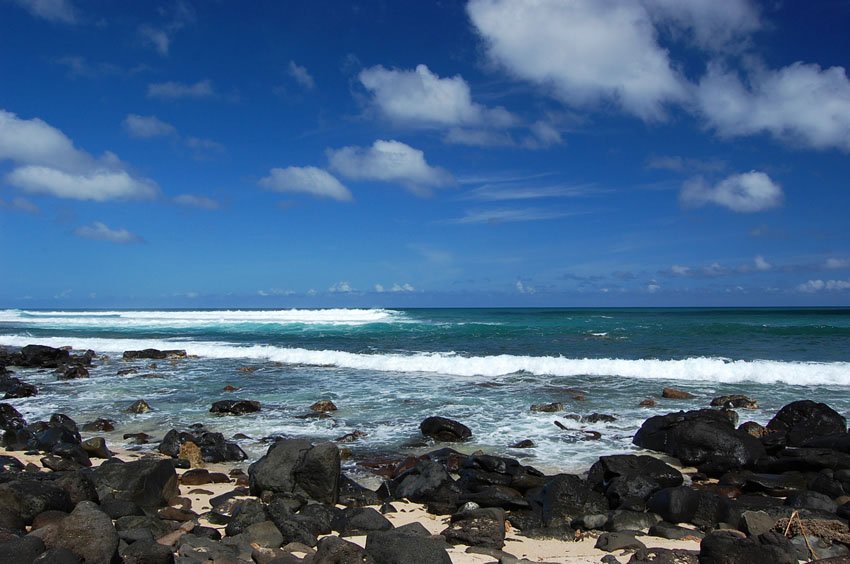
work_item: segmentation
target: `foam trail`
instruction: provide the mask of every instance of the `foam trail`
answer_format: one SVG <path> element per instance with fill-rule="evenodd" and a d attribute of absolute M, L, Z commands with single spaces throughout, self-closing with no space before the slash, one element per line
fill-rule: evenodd
<path fill-rule="evenodd" d="M 30 344 L 43 344 L 55 347 L 69 345 L 77 349 L 92 349 L 98 352 L 113 353 L 134 349 L 153 348 L 163 349 L 182 348 L 189 354 L 207 358 L 268 360 L 282 363 L 315 366 L 329 366 L 352 369 L 402 373 L 429 373 L 472 378 L 494 378 L 522 372 L 542 376 L 613 376 L 644 379 L 701 381 L 724 383 L 754 382 L 763 384 L 782 383 L 791 385 L 850 386 L 850 362 L 786 362 L 766 360 L 745 361 L 711 357 L 695 357 L 678 360 L 595 358 L 577 358 L 505 355 L 465 357 L 448 352 L 395 354 L 363 354 L 332 350 L 311 350 L 300 348 L 284 348 L 267 345 L 242 346 L 205 341 L 77 338 L 60 337 L 36 338 L 22 335 L 0 336 L 0 344 L 19 346 Z"/>
<path fill-rule="evenodd" d="M 0 323 L 23 324 L 30 326 L 58 326 L 111 328 L 156 327 L 185 327 L 243 323 L 262 324 L 310 324 L 333 325 L 358 325 L 399 321 L 404 317 L 401 312 L 384 309 L 291 309 L 287 310 L 239 310 L 217 311 L 46 311 L 0 310 Z"/>

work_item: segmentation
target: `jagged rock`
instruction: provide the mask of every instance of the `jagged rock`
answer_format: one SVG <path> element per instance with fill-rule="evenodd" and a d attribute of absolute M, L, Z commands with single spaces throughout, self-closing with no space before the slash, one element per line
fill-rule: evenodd
<path fill-rule="evenodd" d="M 824 403 L 819 403 L 809 400 L 800 400 L 784 406 L 768 424 L 767 429 L 784 435 L 789 446 L 802 446 L 806 440 L 822 436 L 848 432 L 846 419 Z"/>
<path fill-rule="evenodd" d="M 334 536 L 328 536 L 319 541 L 316 548 L 316 553 L 312 559 L 312 564 L 375 564 L 374 559 L 367 553 L 365 549 L 357 545 Z"/>
<path fill-rule="evenodd" d="M 145 350 L 133 351 L 124 351 L 123 356 L 123 360 L 153 359 L 157 360 L 168 359 L 187 358 L 186 350 L 169 350 L 143 349 Z"/>
<path fill-rule="evenodd" d="M 363 508 L 347 508 L 341 511 L 333 520 L 331 524 L 332 529 L 340 533 L 341 536 L 356 536 L 366 534 L 373 531 L 385 531 L 393 528 L 392 523 L 378 511 L 370 507 Z"/>
<path fill-rule="evenodd" d="M 315 412 L 322 413 L 337 411 L 337 406 L 330 400 L 320 400 L 311 405 L 310 409 Z"/>
<path fill-rule="evenodd" d="M 81 445 L 82 449 L 91 457 L 105 459 L 112 457 L 112 453 L 107 447 L 105 439 L 101 437 L 93 437 L 82 442 Z"/>
<path fill-rule="evenodd" d="M 457 513 L 451 516 L 450 525 L 440 533 L 450 544 L 463 544 L 471 546 L 481 546 L 500 549 L 504 546 L 505 536 L 505 511 L 499 508 L 485 508 Z"/>
<path fill-rule="evenodd" d="M 535 444 L 532 440 L 528 439 L 524 439 L 510 445 L 509 448 L 517 448 L 522 449 L 531 448 L 535 448 Z"/>
<path fill-rule="evenodd" d="M 749 536 L 758 536 L 767 532 L 773 529 L 776 523 L 776 519 L 772 517 L 767 513 L 763 511 L 745 511 L 741 514 L 740 525 L 740 529 Z"/>
<path fill-rule="evenodd" d="M 556 412 L 564 411 L 564 404 L 559 402 L 549 403 L 534 404 L 530 406 L 530 411 L 535 412 L 551 413 Z"/>
<path fill-rule="evenodd" d="M 238 502 L 233 511 L 225 530 L 227 536 L 234 536 L 241 533 L 250 526 L 267 520 L 267 516 L 264 505 L 260 501 L 253 499 L 247 499 Z"/>
<path fill-rule="evenodd" d="M 260 411 L 261 407 L 260 402 L 252 400 L 223 400 L 214 402 L 210 410 L 211 413 L 237 415 L 241 415 L 249 413 L 254 413 Z"/>
<path fill-rule="evenodd" d="M 0 403 L 0 429 L 7 431 L 13 431 L 26 427 L 26 422 L 22 415 L 10 404 Z"/>
<path fill-rule="evenodd" d="M 125 411 L 131 413 L 138 414 L 142 414 L 151 411 L 151 406 L 144 400 L 137 400 L 130 405 Z"/>
<path fill-rule="evenodd" d="M 82 427 L 82 431 L 87 432 L 109 432 L 115 430 L 115 421 L 110 419 L 103 418 L 99 418 L 93 421 L 85 423 Z"/>
<path fill-rule="evenodd" d="M 0 393 L 4 394 L 2 399 L 9 399 L 31 397 L 39 394 L 36 386 L 22 381 L 18 378 L 4 374 L 0 374 Z"/>
<path fill-rule="evenodd" d="M 722 407 L 736 409 L 758 409 L 758 402 L 744 395 L 724 395 L 712 399 L 710 403 L 711 407 Z"/>
<path fill-rule="evenodd" d="M 69 379 L 89 378 L 89 371 L 85 367 L 78 365 L 70 365 L 72 366 L 63 367 L 59 368 L 59 373 L 58 375 L 60 379 L 71 380 Z"/>
<path fill-rule="evenodd" d="M 20 356 L 19 365 L 23 367 L 34 368 L 57 368 L 70 362 L 71 358 L 68 350 L 55 348 L 43 345 L 27 345 L 21 349 Z"/>
<path fill-rule="evenodd" d="M 253 495 L 259 495 L 264 491 L 283 493 L 300 493 L 322 503 L 336 504 L 339 496 L 340 458 L 337 446 L 329 442 L 313 446 L 307 441 L 299 439 L 287 439 L 278 441 L 269 447 L 267 454 L 248 468 L 250 488 Z"/>
<path fill-rule="evenodd" d="M 539 506 L 541 513 L 541 520 L 544 527 L 555 528 L 563 526 L 567 528 L 573 520 L 583 515 L 607 513 L 609 506 L 604 495 L 591 489 L 588 483 L 574 475 L 560 474 L 551 478 L 535 497 L 531 500 L 534 505 Z"/>
<path fill-rule="evenodd" d="M 736 531 L 717 531 L 706 536 L 701 543 L 699 560 L 701 564 L 749 564 L 760 562 L 775 564 L 796 564 L 797 562 L 793 547 L 789 541 L 780 535 L 773 532 L 766 533 L 754 538 L 744 537 Z"/>
<path fill-rule="evenodd" d="M 472 434 L 471 430 L 464 425 L 458 422 L 447 418 L 436 416 L 425 418 L 420 425 L 420 430 L 422 434 L 440 441 L 451 442 L 459 442 L 471 438 Z"/>
<path fill-rule="evenodd" d="M 118 534 L 109 516 L 100 510 L 96 504 L 88 501 L 79 502 L 68 516 L 58 523 L 55 538 L 45 539 L 45 543 L 50 548 L 66 548 L 82 558 L 86 562 L 110 562 L 118 547 L 119 541 Z"/>

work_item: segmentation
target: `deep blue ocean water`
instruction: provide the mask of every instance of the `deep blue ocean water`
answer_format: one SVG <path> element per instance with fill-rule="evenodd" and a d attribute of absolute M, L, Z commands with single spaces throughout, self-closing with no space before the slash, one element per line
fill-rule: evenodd
<path fill-rule="evenodd" d="M 120 424 L 108 439 L 120 445 L 122 433 L 144 431 L 159 437 L 169 428 L 200 422 L 229 436 L 239 431 L 256 439 L 276 433 L 326 441 L 357 429 L 368 433 L 365 438 L 348 446 L 359 457 L 387 451 L 417 452 L 426 447 L 418 432 L 419 421 L 432 414 L 461 420 L 473 430 L 474 439 L 462 448 L 510 455 L 547 469 L 573 470 L 588 466 L 598 455 L 632 449 L 631 437 L 642 421 L 651 415 L 706 406 L 717 394 L 744 393 L 759 401 L 760 410 L 740 412 L 741 420 L 767 421 L 785 403 L 804 398 L 827 402 L 844 415 L 850 414 L 850 309 L 522 309 L 83 311 L 0 310 L 0 347 L 36 343 L 94 350 L 103 357 L 85 380 L 59 381 L 52 372 L 21 371 L 20 377 L 41 387 L 40 396 L 10 401 L 29 419 L 43 418 L 58 410 L 81 422 L 106 415 Z M 142 348 L 182 348 L 195 358 L 172 362 L 123 362 L 121 351 Z M 256 399 L 264 405 L 259 415 L 220 417 L 207 413 L 212 401 L 231 398 Z M 329 419 L 300 418 L 316 399 L 332 399 L 340 409 Z M 585 425 L 564 416 L 604 413 L 616 416 L 616 422 Z M 698 396 L 692 400 L 662 400 L 658 396 L 665 385 L 686 390 Z M 143 416 L 122 412 L 135 399 L 146 399 L 155 410 Z M 564 402 L 564 413 L 531 413 L 531 403 Z M 266 449 L 260 442 L 245 439 L 241 444 L 254 458 Z M 520 439 L 532 439 L 537 447 L 525 450 L 508 448 Z M 582 429 L 601 432 L 600 441 L 585 441 Z M 119 368 L 137 367 L 137 375 L 117 376 Z M 652 397 L 658 401 L 654 408 L 638 407 L 641 400 Z M 234 395 L 221 390 L 226 384 L 241 388 Z M 558 429 L 556 420 L 571 430 Z"/>

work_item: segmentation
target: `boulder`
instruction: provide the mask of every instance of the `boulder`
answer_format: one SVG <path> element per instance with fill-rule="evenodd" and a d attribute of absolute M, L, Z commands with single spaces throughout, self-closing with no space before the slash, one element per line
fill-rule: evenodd
<path fill-rule="evenodd" d="M 153 540 L 140 540 L 129 545 L 123 548 L 120 552 L 121 559 L 123 564 L 174 564 L 174 557 L 172 548 L 158 543 Z"/>
<path fill-rule="evenodd" d="M 84 366 L 78 365 L 72 365 L 65 367 L 60 367 L 58 370 L 58 378 L 66 380 L 84 378 L 89 378 L 89 371 Z"/>
<path fill-rule="evenodd" d="M 411 563 L 434 564 L 451 564 L 451 559 L 445 548 L 445 543 L 412 531 L 401 527 L 390 531 L 380 531 L 369 533 L 366 540 L 365 550 L 376 564 L 392 564 Z"/>
<path fill-rule="evenodd" d="M 131 501 L 143 508 L 150 509 L 167 505 L 169 500 L 179 495 L 177 476 L 173 464 L 168 460 L 140 460 L 131 462 L 115 464 L 103 464 L 91 472 L 91 476 L 97 489 L 98 494 L 103 501 L 113 499 Z"/>
<path fill-rule="evenodd" d="M 235 415 L 240 415 L 257 412 L 261 410 L 260 402 L 251 400 L 223 400 L 214 402 L 210 410 L 211 413 Z"/>
<path fill-rule="evenodd" d="M 535 497 L 529 499 L 535 507 L 539 507 L 543 526 L 549 528 L 568 527 L 573 520 L 587 514 L 598 514 L 607 513 L 609 508 L 608 503 L 604 495 L 593 490 L 587 482 L 574 475 L 560 474 L 551 478 Z"/>
<path fill-rule="evenodd" d="M 82 442 L 80 446 L 90 457 L 105 459 L 112 457 L 112 452 L 109 450 L 103 437 L 93 437 Z"/>
<path fill-rule="evenodd" d="M 55 484 L 22 476 L 21 478 L 0 484 L 0 507 L 8 508 L 18 514 L 27 524 L 31 524 L 36 515 L 49 510 L 55 510 L 69 512 L 73 509 L 74 505 L 68 492 Z"/>
<path fill-rule="evenodd" d="M 564 411 L 564 404 L 559 402 L 553 403 L 547 403 L 535 404 L 531 405 L 530 410 L 533 412 L 537 412 L 550 413 Z"/>
<path fill-rule="evenodd" d="M 440 533 L 450 544 L 462 544 L 470 546 L 479 546 L 500 549 L 504 546 L 506 529 L 505 528 L 505 513 L 503 509 L 495 508 L 483 508 L 457 513 L 451 516 L 449 526 Z"/>
<path fill-rule="evenodd" d="M 183 458 L 190 461 L 190 466 L 198 466 L 198 460 L 186 447 L 191 448 L 190 444 L 199 448 L 202 462 L 213 463 L 232 461 L 239 461 L 247 459 L 247 454 L 235 443 L 226 440 L 222 433 L 209 432 L 202 429 L 189 432 L 171 429 L 157 447 L 158 452 L 176 458 Z"/>
<path fill-rule="evenodd" d="M 358 536 L 374 531 L 385 531 L 393 528 L 392 523 L 377 510 L 370 507 L 363 508 L 347 508 L 338 513 L 331 524 L 332 529 L 340 533 L 341 536 Z"/>
<path fill-rule="evenodd" d="M 338 448 L 333 443 L 327 442 L 313 446 L 308 441 L 300 439 L 283 439 L 270 446 L 266 455 L 250 466 L 248 471 L 250 490 L 253 495 L 259 495 L 264 491 L 279 493 L 298 493 L 323 503 L 335 504 L 339 497 L 340 456 Z"/>
<path fill-rule="evenodd" d="M 45 539 L 45 544 L 50 548 L 65 548 L 77 555 L 85 562 L 110 562 L 117 550 L 119 542 L 118 534 L 109 516 L 100 510 L 96 504 L 88 501 L 79 502 L 70 514 L 58 523 L 55 538 Z"/>
<path fill-rule="evenodd" d="M 310 408 L 312 411 L 320 413 L 326 413 L 334 411 L 338 409 L 336 405 L 330 400 L 324 399 L 326 400 L 320 400 L 311 405 Z"/>
<path fill-rule="evenodd" d="M 110 419 L 103 418 L 99 418 L 95 420 L 85 423 L 82 427 L 82 431 L 87 432 L 109 432 L 115 430 L 115 421 Z"/>
<path fill-rule="evenodd" d="M 447 501 L 453 492 L 455 500 L 458 492 L 452 488 L 453 482 L 446 469 L 442 464 L 431 460 L 423 460 L 413 468 L 403 473 L 389 483 L 389 489 L 394 499 L 408 499 L 415 502 L 425 503 L 435 501 Z"/>
<path fill-rule="evenodd" d="M 440 441 L 451 442 L 459 442 L 471 438 L 472 434 L 471 430 L 464 425 L 458 422 L 447 418 L 436 416 L 425 418 L 420 425 L 420 430 L 422 434 Z"/>
<path fill-rule="evenodd" d="M 673 388 L 666 387 L 662 391 L 662 398 L 669 399 L 693 399 L 695 396 L 691 393 Z"/>
<path fill-rule="evenodd" d="M 797 560 L 793 545 L 786 539 L 777 533 L 769 532 L 754 538 L 745 537 L 736 531 L 716 531 L 706 536 L 701 542 L 699 560 L 700 564 L 749 564 L 759 562 L 775 564 L 796 564 Z"/>
<path fill-rule="evenodd" d="M 611 552 L 628 549 L 645 549 L 646 547 L 641 541 L 637 540 L 633 534 L 622 532 L 611 532 L 604 533 L 597 538 L 594 548 L 608 552 Z"/>
<path fill-rule="evenodd" d="M 22 381 L 16 377 L 11 376 L 4 374 L 0 374 L 0 391 L 3 395 L 3 399 L 11 399 L 36 396 L 38 392 L 36 386 Z"/>
<path fill-rule="evenodd" d="M 848 432 L 846 419 L 824 403 L 819 403 L 809 400 L 800 400 L 784 406 L 768 424 L 767 430 L 783 434 L 789 446 L 802 446 L 805 441 L 822 436 Z"/>
<path fill-rule="evenodd" d="M 144 400 L 140 399 L 132 403 L 125 411 L 129 413 L 140 414 L 146 413 L 151 411 L 151 406 Z"/>
<path fill-rule="evenodd" d="M 4 431 L 13 431 L 26 427 L 26 422 L 22 415 L 10 404 L 0 403 L 0 428 Z"/>
<path fill-rule="evenodd" d="M 334 536 L 329 536 L 320 540 L 317 545 L 315 554 L 312 559 L 312 564 L 373 564 L 375 562 L 365 549 L 357 545 Z"/>
<path fill-rule="evenodd" d="M 45 552 L 46 548 L 44 543 L 39 537 L 28 535 L 23 537 L 0 543 L 0 563 L 5 564 L 27 564 L 31 563 L 41 554 Z"/>
<path fill-rule="evenodd" d="M 712 410 L 698 410 L 651 417 L 644 422 L 634 437 L 633 443 L 641 447 L 663 452 L 678 458 L 686 465 L 699 465 L 713 462 L 718 473 L 733 468 L 751 466 L 756 460 L 765 455 L 765 449 L 761 442 L 753 436 L 735 429 L 730 420 L 723 412 Z"/>
<path fill-rule="evenodd" d="M 145 350 L 131 351 L 124 351 L 123 356 L 123 360 L 155 359 L 156 360 L 168 359 L 187 358 L 186 350 L 169 350 L 143 349 Z"/>

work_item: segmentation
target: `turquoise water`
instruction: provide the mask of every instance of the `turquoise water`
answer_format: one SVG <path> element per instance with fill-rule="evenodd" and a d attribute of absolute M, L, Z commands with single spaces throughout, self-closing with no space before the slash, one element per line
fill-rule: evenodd
<path fill-rule="evenodd" d="M 850 309 L 514 309 L 198 311 L 0 311 L 0 345 L 20 346 L 31 343 L 89 348 L 109 357 L 93 369 L 89 380 L 58 381 L 53 373 L 27 371 L 20 376 L 40 386 L 41 396 L 11 401 L 29 418 L 40 418 L 61 410 L 81 422 L 101 416 L 113 417 L 121 425 L 109 439 L 120 442 L 123 432 L 143 430 L 159 437 L 165 426 L 185 427 L 198 421 L 227 434 L 241 432 L 255 438 L 276 434 L 331 440 L 355 429 L 369 433 L 365 439 L 349 446 L 357 456 L 398 450 L 414 452 L 423 447 L 417 425 L 425 416 L 438 414 L 458 419 L 473 429 L 475 439 L 464 448 L 507 454 L 548 469 L 574 469 L 587 466 L 599 454 L 629 450 L 632 433 L 649 415 L 705 406 L 716 394 L 745 393 L 760 401 L 761 409 L 740 416 L 764 423 L 785 403 L 802 397 L 825 401 L 847 416 L 850 408 Z M 124 349 L 183 348 L 196 357 L 178 362 L 126 363 L 119 358 Z M 207 411 L 213 401 L 231 396 L 262 401 L 261 413 L 240 418 L 211 416 Z M 654 408 L 637 407 L 641 399 L 658 396 L 663 386 L 673 386 L 697 394 L 696 400 L 660 400 Z M 320 398 L 331 398 L 341 409 L 330 419 L 302 419 L 310 404 Z M 587 415 L 596 412 L 618 416 L 614 423 L 586 425 L 564 418 L 565 414 Z M 563 414 L 530 413 L 530 404 L 557 401 L 567 405 Z M 155 411 L 141 416 L 122 413 L 126 405 L 139 398 L 147 399 Z M 528 437 L 538 445 L 530 450 L 509 449 L 508 445 Z M 266 447 L 248 439 L 241 445 L 254 457 Z M 602 432 L 601 441 L 581 441 L 583 428 Z M 116 376 L 119 368 L 138 367 L 136 376 Z M 234 395 L 221 391 L 228 384 L 242 388 Z M 556 420 L 575 430 L 567 433 L 554 425 Z"/>

